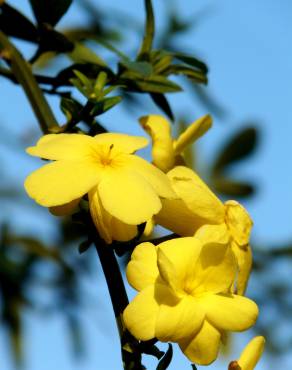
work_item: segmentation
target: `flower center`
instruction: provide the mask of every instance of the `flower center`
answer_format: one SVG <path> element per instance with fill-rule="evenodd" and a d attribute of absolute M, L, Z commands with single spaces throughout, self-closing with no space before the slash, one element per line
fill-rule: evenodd
<path fill-rule="evenodd" d="M 113 158 L 111 154 L 112 154 L 112 150 L 114 146 L 115 145 L 111 144 L 107 151 L 103 152 L 100 156 L 100 163 L 105 166 L 111 165 Z"/>

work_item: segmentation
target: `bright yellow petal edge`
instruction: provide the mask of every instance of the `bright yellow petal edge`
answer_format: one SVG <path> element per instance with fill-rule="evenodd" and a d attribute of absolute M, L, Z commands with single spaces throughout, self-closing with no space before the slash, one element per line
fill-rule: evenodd
<path fill-rule="evenodd" d="M 228 370 L 254 370 L 258 362 L 261 357 L 264 350 L 265 342 L 265 340 L 263 336 L 257 336 L 252 339 L 247 345 L 242 352 L 238 360 L 234 361 L 232 361 L 229 365 Z"/>

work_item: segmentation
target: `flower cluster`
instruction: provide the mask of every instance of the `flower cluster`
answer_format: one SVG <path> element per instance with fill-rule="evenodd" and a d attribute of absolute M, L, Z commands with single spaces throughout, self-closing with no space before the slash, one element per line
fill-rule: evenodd
<path fill-rule="evenodd" d="M 158 338 L 161 342 L 177 342 L 184 354 L 194 363 L 207 365 L 216 359 L 223 338 L 228 331 L 244 331 L 254 325 L 258 315 L 257 305 L 251 300 L 244 297 L 252 264 L 252 255 L 249 241 L 252 224 L 251 219 L 244 207 L 234 200 L 222 203 L 195 172 L 186 166 L 183 153 L 186 147 L 205 133 L 212 125 L 211 117 L 207 115 L 194 122 L 177 139 L 173 139 L 170 124 L 162 116 L 153 115 L 140 118 L 140 123 L 152 139 L 152 165 L 134 153 L 148 144 L 148 139 L 116 133 L 99 134 L 94 137 L 81 134 L 49 134 L 40 139 L 36 146 L 27 149 L 29 154 L 52 161 L 29 175 L 25 182 L 25 190 L 37 203 L 49 208 L 53 214 L 62 215 L 73 213 L 82 198 L 87 195 L 91 216 L 100 236 L 108 245 L 115 241 L 128 241 L 136 237 L 138 225 L 145 223 L 150 227 L 158 224 L 179 235 L 175 238 L 162 243 L 157 246 L 149 242 L 140 243 L 134 250 L 127 268 L 127 280 L 139 292 L 125 309 L 123 316 L 125 326 L 133 336 L 142 341 Z M 233 361 L 228 367 L 232 369 L 252 370 L 259 358 L 252 355 L 254 346 L 263 348 L 263 338 L 259 338 L 246 349 L 238 361 Z"/>

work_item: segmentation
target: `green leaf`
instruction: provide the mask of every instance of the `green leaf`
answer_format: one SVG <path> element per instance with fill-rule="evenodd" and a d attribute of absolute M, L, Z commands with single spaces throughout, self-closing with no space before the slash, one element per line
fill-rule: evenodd
<path fill-rule="evenodd" d="M 170 65 L 165 72 L 168 75 L 172 74 L 179 75 L 183 75 L 194 81 L 198 83 L 202 83 L 206 84 L 208 80 L 206 74 L 205 74 L 201 71 L 182 65 Z"/>
<path fill-rule="evenodd" d="M 151 0 L 145 0 L 146 17 L 144 37 L 142 43 L 138 56 L 137 60 L 143 60 L 148 59 L 148 56 L 152 48 L 152 46 L 155 30 L 155 25 L 153 9 Z"/>
<path fill-rule="evenodd" d="M 71 98 L 61 97 L 60 107 L 62 111 L 65 115 L 68 121 L 70 121 L 73 117 L 77 117 L 82 108 L 82 105 L 73 99 Z"/>
<path fill-rule="evenodd" d="M 69 52 L 68 55 L 75 63 L 88 63 L 97 64 L 98 66 L 105 67 L 106 63 L 96 54 L 89 48 L 84 45 L 81 43 L 76 42 L 73 50 L 70 54 Z"/>
<path fill-rule="evenodd" d="M 10 236 L 7 240 L 7 245 L 17 245 L 20 247 L 24 248 L 27 252 L 32 254 L 46 259 L 50 259 L 56 261 L 56 262 L 61 261 L 61 257 L 59 252 L 57 248 L 49 248 L 43 245 L 42 242 L 34 238 L 25 236 L 21 237 L 15 236 Z"/>
<path fill-rule="evenodd" d="M 192 370 L 197 370 L 197 368 L 195 364 L 191 364 Z"/>
<path fill-rule="evenodd" d="M 34 14 L 36 19 L 39 24 L 45 23 L 49 23 L 50 25 L 55 26 L 65 13 L 66 13 L 72 2 L 72 0 L 50 0 L 48 3 L 48 0 L 29 0 Z"/>
<path fill-rule="evenodd" d="M 38 36 L 37 30 L 33 23 L 17 10 L 6 3 L 3 3 L 0 7 L 0 29 L 7 35 L 11 36 L 28 41 L 33 42 L 37 42 Z"/>
<path fill-rule="evenodd" d="M 103 71 L 99 73 L 94 85 L 94 92 L 97 96 L 103 90 L 106 84 L 107 80 L 107 74 Z"/>
<path fill-rule="evenodd" d="M 70 53 L 72 52 L 74 48 L 74 44 L 66 37 L 61 33 L 57 31 L 49 24 L 45 23 L 42 27 L 40 33 L 39 49 L 38 50 L 37 57 L 38 57 L 44 52 L 49 51 L 53 51 L 59 53 Z"/>
<path fill-rule="evenodd" d="M 159 74 L 165 71 L 170 65 L 173 59 L 171 55 L 162 55 L 159 59 L 155 61 L 154 68 L 155 74 Z"/>
<path fill-rule="evenodd" d="M 120 62 L 121 65 L 126 67 L 127 69 L 136 73 L 146 78 L 151 77 L 149 76 L 153 73 L 153 69 L 151 64 L 147 62 L 141 61 L 143 62 L 127 61 L 124 60 Z"/>
<path fill-rule="evenodd" d="M 88 240 L 83 241 L 85 242 L 80 243 L 79 247 L 78 248 L 79 253 L 82 254 L 88 250 L 92 244 L 92 241 Z"/>
<path fill-rule="evenodd" d="M 101 67 L 95 64 L 89 63 L 76 63 L 66 68 L 59 72 L 55 78 L 54 84 L 54 88 L 55 87 L 66 85 L 70 85 L 69 80 L 75 77 L 74 71 L 77 70 L 87 76 L 87 78 L 95 80 L 97 75 L 102 71 L 105 71 L 107 75 L 110 79 L 114 77 L 114 75 L 112 71 L 107 67 Z"/>
<path fill-rule="evenodd" d="M 166 370 L 170 364 L 172 359 L 173 353 L 172 345 L 169 342 L 168 347 L 169 345 L 167 352 L 165 354 L 159 362 L 157 367 L 156 370 Z"/>
<path fill-rule="evenodd" d="M 246 158 L 253 153 L 257 146 L 258 138 L 258 133 L 255 127 L 248 127 L 244 128 L 237 133 L 226 143 L 218 157 L 213 167 L 213 172 L 220 172 L 224 170 L 233 163 Z"/>
<path fill-rule="evenodd" d="M 208 72 L 208 68 L 206 64 L 200 60 L 192 56 L 187 54 L 181 53 L 176 52 L 171 54 L 177 59 L 200 70 L 206 74 Z"/>
<path fill-rule="evenodd" d="M 167 79 L 166 77 L 162 76 L 154 75 L 147 79 L 148 80 L 144 79 L 135 78 L 135 76 L 130 80 L 126 79 L 125 83 L 130 91 L 144 92 L 155 93 L 166 93 L 182 91 L 181 87 L 175 83 Z"/>
<path fill-rule="evenodd" d="M 44 133 L 47 133 L 51 130 L 58 129 L 58 124 L 53 114 L 53 113 L 37 83 L 35 78 L 32 73 L 31 67 L 9 40 L 4 33 L 0 32 L 0 52 L 4 53 L 10 62 L 12 71 L 17 80 L 22 87 L 26 94 L 28 98 L 36 116 L 39 122 L 41 128 Z"/>
<path fill-rule="evenodd" d="M 213 183 L 212 181 L 213 186 L 216 191 L 229 197 L 247 197 L 252 196 L 255 192 L 255 187 L 251 184 L 246 182 L 238 181 L 222 177 L 220 177 L 213 179 Z"/>
<path fill-rule="evenodd" d="M 112 97 L 106 98 L 96 104 L 91 112 L 92 117 L 93 116 L 96 116 L 102 114 L 121 102 L 122 98 L 121 96 L 114 96 L 116 97 Z"/>
<path fill-rule="evenodd" d="M 174 117 L 170 106 L 167 99 L 166 98 L 163 94 L 151 93 L 150 95 L 154 103 L 169 117 L 171 121 L 174 121 Z"/>

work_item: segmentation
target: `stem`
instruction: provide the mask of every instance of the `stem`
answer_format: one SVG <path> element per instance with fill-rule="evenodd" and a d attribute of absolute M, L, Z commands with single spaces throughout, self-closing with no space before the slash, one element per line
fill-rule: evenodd
<path fill-rule="evenodd" d="M 90 235 L 92 239 L 99 257 L 107 285 L 110 296 L 113 309 L 115 316 L 120 338 L 123 363 L 124 370 L 143 370 L 145 369 L 141 363 L 141 352 L 137 350 L 139 343 L 126 329 L 123 323 L 122 313 L 127 306 L 129 302 L 123 280 L 118 263 L 112 248 L 103 241 L 98 235 L 94 226 L 90 220 L 91 227 L 90 228 Z"/>
<path fill-rule="evenodd" d="M 59 127 L 54 115 L 43 94 L 32 72 L 31 67 L 14 46 L 3 32 L 0 31 L 0 48 L 1 56 L 11 65 L 11 69 L 15 78 L 22 87 L 25 92 L 37 118 L 41 129 L 43 133 L 47 133 Z M 7 74 L 5 76 L 9 78 Z"/>
<path fill-rule="evenodd" d="M 112 304 L 113 310 L 115 315 L 120 336 L 121 338 L 125 329 L 122 322 L 122 314 L 129 302 L 117 260 L 112 249 L 108 246 L 95 243 L 95 245 L 102 267 L 108 288 Z"/>

